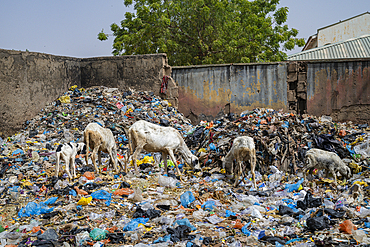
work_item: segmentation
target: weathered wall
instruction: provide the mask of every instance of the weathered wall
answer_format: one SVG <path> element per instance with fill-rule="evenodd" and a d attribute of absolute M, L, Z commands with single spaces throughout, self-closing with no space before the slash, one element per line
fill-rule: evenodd
<path fill-rule="evenodd" d="M 32 52 L 25 52 L 6 50 L 0 49 L 0 131 L 2 135 L 6 135 L 11 134 L 22 127 L 24 121 L 33 117 L 47 104 L 55 99 L 64 92 L 72 85 L 81 85 L 80 68 L 80 59 L 76 58 L 64 57 Z"/>
<path fill-rule="evenodd" d="M 337 121 L 345 121 L 350 120 L 358 122 L 367 121 L 370 119 L 370 59 L 362 61 L 341 61 L 319 62 L 311 62 L 307 64 L 307 106 L 308 114 L 319 116 L 324 115 L 331 115 Z"/>
<path fill-rule="evenodd" d="M 167 63 L 167 59 L 166 54 L 160 54 L 131 56 L 84 58 L 86 59 L 57 56 L 47 54 L 6 50 L 0 49 L 0 136 L 5 136 L 13 134 L 20 129 L 25 121 L 35 116 L 44 106 L 58 98 L 62 94 L 67 91 L 70 86 L 77 85 L 80 87 L 86 87 L 103 85 L 109 87 L 119 88 L 123 90 L 130 88 L 142 91 L 151 91 L 155 94 L 167 99 L 171 103 L 177 107 L 178 87 L 171 78 L 168 81 L 168 86 L 166 94 L 161 94 L 160 91 L 163 75 L 171 75 L 171 68 Z"/>
<path fill-rule="evenodd" d="M 172 76 L 179 87 L 179 109 L 185 116 L 189 116 L 194 120 L 207 119 L 211 119 L 220 113 L 226 113 L 230 112 L 239 113 L 246 110 L 251 110 L 257 107 L 261 107 L 279 109 L 287 109 L 287 67 L 286 63 L 263 63 L 258 64 L 242 64 L 220 65 L 195 66 L 175 67 L 172 68 Z"/>

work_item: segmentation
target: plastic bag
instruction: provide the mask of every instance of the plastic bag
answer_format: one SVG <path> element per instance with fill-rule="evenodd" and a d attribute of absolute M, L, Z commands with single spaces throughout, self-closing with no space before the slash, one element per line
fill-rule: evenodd
<path fill-rule="evenodd" d="M 89 204 L 92 200 L 93 199 L 91 196 L 87 198 L 83 197 L 78 201 L 77 205 L 81 205 L 85 206 Z"/>
<path fill-rule="evenodd" d="M 92 199 L 108 200 L 104 203 L 108 206 L 110 205 L 112 193 L 110 193 L 104 190 L 100 190 L 93 192 L 91 195 Z"/>
<path fill-rule="evenodd" d="M 177 220 L 175 221 L 173 225 L 175 228 L 177 224 L 178 226 L 182 225 L 185 225 L 189 227 L 190 227 L 191 231 L 195 231 L 197 228 L 191 224 L 188 218 L 183 218 L 185 219 Z"/>
<path fill-rule="evenodd" d="M 329 227 L 330 220 L 326 217 L 325 216 L 321 216 L 321 217 L 308 218 L 306 222 L 307 228 L 312 231 L 318 230 L 322 230 Z"/>
<path fill-rule="evenodd" d="M 134 231 L 139 225 L 140 224 L 146 224 L 149 220 L 149 218 L 137 218 L 132 220 L 123 227 L 123 231 Z"/>
<path fill-rule="evenodd" d="M 302 189 L 301 183 L 302 184 L 304 182 L 304 178 L 303 178 L 300 180 L 295 184 L 285 184 L 285 190 L 289 191 L 287 192 L 300 191 L 298 190 Z"/>
<path fill-rule="evenodd" d="M 21 217 L 29 217 L 33 215 L 38 215 L 52 212 L 54 209 L 54 207 L 50 208 L 45 205 L 45 203 L 41 202 L 38 204 L 34 202 L 29 202 L 27 205 L 18 212 L 18 216 Z"/>
<path fill-rule="evenodd" d="M 297 201 L 297 208 L 302 208 L 300 209 L 306 210 L 307 208 L 311 208 L 318 207 L 322 205 L 322 199 L 320 198 L 313 198 L 311 193 L 309 192 L 307 192 L 303 201 Z"/>
<path fill-rule="evenodd" d="M 195 198 L 191 191 L 187 191 L 183 193 L 180 197 L 181 203 L 183 207 L 187 208 L 189 204 L 193 202 L 194 200 L 195 202 Z"/>
<path fill-rule="evenodd" d="M 216 206 L 215 203 L 216 205 L 215 201 L 206 201 L 201 207 L 205 209 L 206 210 L 212 211 L 214 209 L 212 208 Z"/>
<path fill-rule="evenodd" d="M 106 238 L 106 233 L 107 235 L 108 231 L 98 228 L 96 228 L 92 230 L 89 235 L 93 240 L 97 241 L 102 240 Z"/>
<path fill-rule="evenodd" d="M 353 224 L 350 220 L 345 220 L 344 222 L 339 225 L 339 230 L 343 232 L 348 234 L 352 234 L 353 229 L 354 230 L 357 230 L 357 227 L 354 225 Z"/>
<path fill-rule="evenodd" d="M 158 182 L 161 187 L 176 188 L 176 183 L 177 185 L 178 180 L 171 177 L 167 177 L 160 175 L 158 179 Z"/>

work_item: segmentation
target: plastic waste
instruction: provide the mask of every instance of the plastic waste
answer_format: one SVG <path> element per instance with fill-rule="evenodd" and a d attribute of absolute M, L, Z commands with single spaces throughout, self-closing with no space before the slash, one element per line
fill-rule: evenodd
<path fill-rule="evenodd" d="M 173 227 L 179 226 L 181 225 L 185 225 L 189 227 L 190 227 L 191 231 L 195 231 L 197 228 L 191 224 L 188 218 L 184 218 L 186 219 L 176 220 L 174 223 Z"/>
<path fill-rule="evenodd" d="M 112 193 L 110 193 L 104 190 L 100 190 L 93 192 L 91 195 L 92 199 L 106 200 L 105 204 L 108 206 L 110 205 L 111 201 L 111 197 Z"/>
<path fill-rule="evenodd" d="M 183 207 L 187 208 L 191 202 L 192 203 L 194 200 L 195 202 L 195 198 L 191 191 L 187 191 L 183 193 L 180 197 L 181 203 Z"/>
<path fill-rule="evenodd" d="M 353 231 L 358 229 L 357 228 L 354 224 L 353 226 L 353 223 L 349 220 L 345 220 L 344 222 L 339 225 L 339 230 L 343 232 L 348 234 L 352 234 Z"/>
<path fill-rule="evenodd" d="M 107 235 L 108 231 L 102 229 L 96 228 L 95 228 L 90 232 L 89 236 L 92 237 L 90 238 L 96 241 L 103 240 L 106 238 L 106 233 Z"/>
<path fill-rule="evenodd" d="M 176 185 L 178 182 L 178 180 L 171 177 L 167 177 L 160 175 L 158 179 L 158 182 L 161 187 L 175 188 L 177 187 Z"/>
<path fill-rule="evenodd" d="M 312 231 L 318 230 L 322 230 L 326 228 L 329 228 L 330 221 L 326 216 L 322 216 L 320 217 L 308 218 L 306 221 L 307 228 Z"/>

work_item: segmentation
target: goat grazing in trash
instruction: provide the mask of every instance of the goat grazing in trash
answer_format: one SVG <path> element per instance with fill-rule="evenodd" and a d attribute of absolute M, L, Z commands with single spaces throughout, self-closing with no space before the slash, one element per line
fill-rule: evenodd
<path fill-rule="evenodd" d="M 328 170 L 333 175 L 336 185 L 337 183 L 337 171 L 343 176 L 347 178 L 351 178 L 351 172 L 350 168 L 346 165 L 336 153 L 323 150 L 314 148 L 313 148 L 306 152 L 305 160 L 306 166 L 303 170 L 304 178 L 306 181 L 306 174 L 308 169 L 311 173 L 314 168 L 321 169 L 325 169 L 326 173 L 326 176 L 328 176 Z"/>
<path fill-rule="evenodd" d="M 84 143 L 76 143 L 70 142 L 72 143 L 61 144 L 57 147 L 56 154 L 56 177 L 60 176 L 59 175 L 60 161 L 64 160 L 66 168 L 66 171 L 70 179 L 72 179 L 72 176 L 70 172 L 70 168 L 71 168 L 74 179 L 76 177 L 76 173 L 75 158 L 77 154 L 85 154 L 86 152 L 86 147 Z"/>
<path fill-rule="evenodd" d="M 243 161 L 249 161 L 250 164 L 254 187 L 256 188 L 255 175 L 256 157 L 256 153 L 255 146 L 253 138 L 246 136 L 241 136 L 234 139 L 232 147 L 223 160 L 223 164 L 222 165 L 228 175 L 234 173 L 234 177 L 235 181 L 234 186 L 235 187 L 239 184 L 239 180 L 242 174 L 242 171 L 246 169 L 246 165 L 242 166 L 242 163 L 247 164 Z M 236 160 L 236 164 L 234 167 L 233 165 L 234 158 Z"/>
<path fill-rule="evenodd" d="M 98 161 L 100 166 L 102 165 L 101 158 L 101 151 L 107 153 L 110 158 L 110 164 L 112 163 L 115 170 L 118 174 L 119 171 L 117 167 L 117 152 L 115 140 L 113 134 L 111 130 L 103 127 L 96 123 L 89 123 L 86 127 L 83 134 L 84 138 L 84 142 L 86 145 L 86 154 L 85 158 L 86 160 L 86 164 L 88 164 L 89 149 L 91 146 L 92 152 L 92 161 L 94 165 L 96 172 L 99 173 L 100 171 L 96 163 L 96 155 L 98 152 Z"/>
<path fill-rule="evenodd" d="M 171 160 L 174 164 L 179 175 L 182 175 L 177 165 L 174 153 L 180 153 L 183 157 L 186 162 L 196 169 L 200 169 L 199 162 L 197 157 L 191 153 L 182 137 L 179 132 L 175 129 L 171 127 L 163 127 L 143 120 L 139 120 L 132 125 L 128 130 L 129 142 L 129 146 L 130 154 L 133 154 L 132 158 L 135 168 L 135 172 L 137 172 L 137 168 L 136 161 L 138 156 L 142 150 L 149 152 L 162 152 L 162 159 L 164 163 L 165 173 L 167 173 L 167 155 L 169 155 Z M 133 153 L 134 149 L 136 151 Z"/>

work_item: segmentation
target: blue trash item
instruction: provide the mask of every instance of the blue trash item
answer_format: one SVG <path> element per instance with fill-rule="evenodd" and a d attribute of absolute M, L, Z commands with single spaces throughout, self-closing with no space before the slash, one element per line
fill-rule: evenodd
<path fill-rule="evenodd" d="M 298 190 L 300 186 L 304 181 L 304 178 L 303 178 L 295 184 L 286 184 L 285 186 L 285 190 L 287 190 L 289 192 L 298 191 Z"/>
<path fill-rule="evenodd" d="M 202 208 L 206 209 L 204 210 L 209 210 L 209 211 L 213 210 L 213 207 L 216 207 L 215 202 L 216 201 L 206 201 L 202 206 Z"/>
<path fill-rule="evenodd" d="M 275 243 L 275 247 L 280 247 L 285 246 L 276 241 Z"/>
<path fill-rule="evenodd" d="M 292 239 L 286 242 L 285 245 L 287 245 L 294 242 L 297 242 L 302 241 L 307 239 L 305 238 L 294 238 L 296 239 Z"/>
<path fill-rule="evenodd" d="M 128 223 L 123 227 L 123 231 L 133 231 L 137 228 L 139 224 L 146 224 L 149 220 L 149 218 L 137 218 L 135 219 L 134 219 Z"/>
<path fill-rule="evenodd" d="M 189 204 L 193 202 L 194 200 L 195 202 L 195 198 L 191 191 L 187 191 L 183 193 L 180 197 L 181 203 L 183 207 L 187 208 Z"/>
<path fill-rule="evenodd" d="M 18 216 L 21 217 L 29 217 L 33 215 L 38 215 L 52 212 L 54 209 L 54 207 L 50 208 L 43 202 L 41 202 L 38 204 L 34 202 L 30 202 L 18 212 Z"/>
<path fill-rule="evenodd" d="M 170 239 L 171 235 L 169 234 L 163 237 L 159 237 L 157 240 L 153 241 L 153 244 L 164 242 L 166 242 L 170 241 Z"/>
<path fill-rule="evenodd" d="M 235 216 L 236 216 L 236 213 L 233 212 L 229 210 L 226 210 L 226 217 Z"/>
<path fill-rule="evenodd" d="M 259 232 L 258 239 L 259 240 L 265 236 L 265 231 L 263 230 Z"/>
<path fill-rule="evenodd" d="M 370 228 L 370 222 L 364 222 L 364 226 L 367 228 Z"/>
<path fill-rule="evenodd" d="M 53 197 L 49 198 L 46 202 L 45 200 L 44 204 L 49 205 L 49 204 L 53 204 L 57 201 L 58 197 Z"/>
<path fill-rule="evenodd" d="M 91 195 L 93 199 L 106 200 L 108 200 L 104 203 L 108 206 L 110 205 L 111 201 L 111 199 L 112 193 L 110 193 L 104 190 L 100 190 L 93 192 Z"/>
<path fill-rule="evenodd" d="M 12 156 L 19 155 L 23 155 L 24 153 L 25 152 L 21 149 L 18 149 L 12 152 Z"/>
<path fill-rule="evenodd" d="M 103 240 L 106 238 L 106 234 L 110 232 L 107 231 L 99 228 L 96 228 L 92 230 L 89 234 L 89 235 L 94 241 L 98 241 Z"/>
<path fill-rule="evenodd" d="M 209 146 L 210 150 L 215 151 L 216 151 L 216 147 L 214 143 L 211 143 Z"/>
<path fill-rule="evenodd" d="M 197 228 L 191 224 L 189 220 L 187 219 L 189 218 L 183 218 L 185 219 L 177 220 L 175 221 L 173 225 L 174 227 L 177 223 L 177 225 L 185 225 L 191 228 L 191 231 L 195 231 Z"/>
<path fill-rule="evenodd" d="M 251 234 L 251 232 L 246 228 L 251 224 L 249 223 L 248 223 L 244 225 L 241 230 L 243 233 L 244 234 L 248 236 L 248 238 Z"/>

